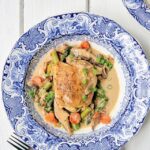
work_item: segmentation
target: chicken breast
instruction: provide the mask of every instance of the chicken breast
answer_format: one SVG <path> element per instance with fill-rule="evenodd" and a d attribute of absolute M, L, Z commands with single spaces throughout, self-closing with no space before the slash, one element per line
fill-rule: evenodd
<path fill-rule="evenodd" d="M 93 93 L 88 90 L 92 87 L 93 88 L 95 87 L 97 83 L 97 79 L 95 75 L 93 74 L 92 69 L 92 65 L 86 61 L 82 60 L 77 60 L 71 61 L 67 59 L 68 64 L 61 62 L 60 61 L 57 65 L 53 66 L 53 72 L 54 88 L 55 94 L 54 107 L 54 111 L 57 118 L 69 133 L 71 134 L 71 130 L 68 117 L 69 117 L 69 112 L 74 112 L 79 108 L 83 108 L 91 104 L 93 96 Z M 83 85 L 82 81 L 84 80 L 85 76 L 82 72 L 85 67 L 88 69 L 88 73 L 85 79 L 89 82 L 85 85 Z M 87 95 L 87 99 L 83 100 L 83 95 Z"/>

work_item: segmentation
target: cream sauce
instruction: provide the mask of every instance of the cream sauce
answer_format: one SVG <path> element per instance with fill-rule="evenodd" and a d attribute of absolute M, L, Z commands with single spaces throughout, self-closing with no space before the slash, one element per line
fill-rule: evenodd
<path fill-rule="evenodd" d="M 108 74 L 108 78 L 106 80 L 102 80 L 102 86 L 104 89 L 106 93 L 106 97 L 107 96 L 109 100 L 106 106 L 106 111 L 109 115 L 110 114 L 114 107 L 118 99 L 119 94 L 120 90 L 119 81 L 117 74 L 117 73 L 114 67 L 112 69 Z"/>

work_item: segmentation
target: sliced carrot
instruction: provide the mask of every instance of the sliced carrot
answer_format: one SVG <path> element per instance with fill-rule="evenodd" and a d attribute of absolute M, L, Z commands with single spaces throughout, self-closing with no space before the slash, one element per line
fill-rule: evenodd
<path fill-rule="evenodd" d="M 54 125 L 57 126 L 58 126 L 58 120 L 55 118 L 53 122 Z"/>
<path fill-rule="evenodd" d="M 46 113 L 45 116 L 45 120 L 48 122 L 50 122 L 54 124 L 54 125 L 58 124 L 58 122 L 56 118 L 55 117 L 54 113 L 52 112 L 48 112 L 50 113 Z"/>
<path fill-rule="evenodd" d="M 48 113 L 46 113 L 45 116 L 45 120 L 48 122 L 53 122 L 55 118 L 54 113 L 52 112 Z"/>
<path fill-rule="evenodd" d="M 90 45 L 88 41 L 83 41 L 81 44 L 81 48 L 85 49 L 89 49 L 90 47 Z"/>
<path fill-rule="evenodd" d="M 109 124 L 111 121 L 111 119 L 109 115 L 105 113 L 101 113 L 100 116 L 100 122 L 104 124 Z"/>
<path fill-rule="evenodd" d="M 81 121 L 81 117 L 79 113 L 75 112 L 76 113 L 71 113 L 69 118 L 71 123 L 73 124 L 77 124 Z"/>
<path fill-rule="evenodd" d="M 44 80 L 43 78 L 39 76 L 36 76 L 31 79 L 31 84 L 37 86 L 39 86 L 39 88 L 42 84 Z"/>
<path fill-rule="evenodd" d="M 100 117 L 100 113 L 99 112 L 95 112 L 93 116 L 93 119 L 99 118 Z"/>

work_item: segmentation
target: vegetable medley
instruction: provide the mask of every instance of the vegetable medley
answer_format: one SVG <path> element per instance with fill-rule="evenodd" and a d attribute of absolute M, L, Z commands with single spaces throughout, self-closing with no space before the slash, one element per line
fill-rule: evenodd
<path fill-rule="evenodd" d="M 99 123 L 108 124 L 112 121 L 109 115 L 106 111 L 106 106 L 109 100 L 106 92 L 102 86 L 101 81 L 106 80 L 110 70 L 113 68 L 113 58 L 109 56 L 105 56 L 99 53 L 95 53 L 93 49 L 88 41 L 83 41 L 78 45 L 72 46 L 65 44 L 63 44 L 50 52 L 50 59 L 45 63 L 45 67 L 39 69 L 43 69 L 44 74 L 42 76 L 38 76 L 32 75 L 29 81 L 30 90 L 28 92 L 29 97 L 36 103 L 44 110 L 44 117 L 45 121 L 53 124 L 54 126 L 61 127 L 61 126 L 65 128 L 70 135 L 75 131 L 83 127 L 90 126 L 94 129 Z"/>

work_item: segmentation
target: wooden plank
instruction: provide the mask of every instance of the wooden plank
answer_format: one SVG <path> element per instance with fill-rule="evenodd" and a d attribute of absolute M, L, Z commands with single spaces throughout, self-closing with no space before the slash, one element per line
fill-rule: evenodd
<path fill-rule="evenodd" d="M 0 40 L 1 42 L 0 47 L 0 51 L 5 51 L 6 53 L 10 51 L 12 47 L 18 38 L 19 36 L 19 0 L 4 0 L 0 0 L 0 31 Z M 6 55 L 7 57 L 7 54 Z"/>
<path fill-rule="evenodd" d="M 5 61 L 12 48 L 19 37 L 19 28 L 20 30 L 19 21 L 19 0 L 0 0 L 0 69 L 0 78 L 2 75 L 3 67 L 5 63 Z M 1 93 L 1 88 L 0 91 L 0 149 L 11 150 L 16 149 L 14 148 L 6 142 L 8 139 L 8 138 L 13 131 L 13 130 L 7 117 L 6 112 L 3 106 L 2 96 Z M 1 84 L 1 79 L 0 81 L 0 86 Z"/>
<path fill-rule="evenodd" d="M 90 9 L 91 13 L 92 13 L 107 17 L 117 22 L 118 23 L 125 29 L 135 37 L 139 42 L 142 46 L 145 51 L 146 55 L 150 62 L 150 32 L 147 30 L 142 26 L 129 14 L 127 10 L 124 6 L 122 0 L 91 0 L 90 3 Z"/>
<path fill-rule="evenodd" d="M 73 1 L 69 0 L 43 0 L 45 1 L 37 0 L 25 0 L 24 3 L 24 27 L 25 31 L 27 30 L 34 25 L 50 16 L 61 14 L 65 13 L 72 12 L 86 11 L 86 0 L 77 0 Z"/>

